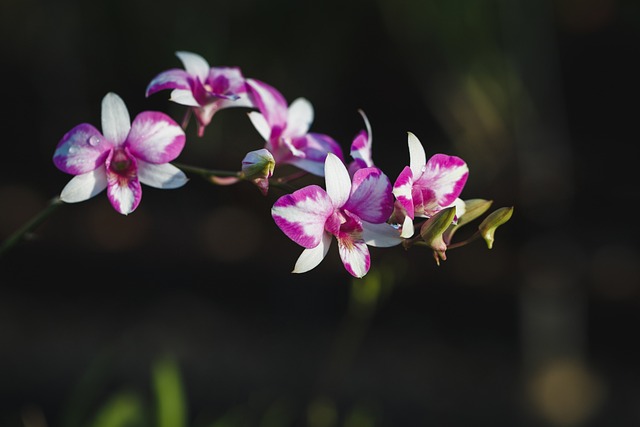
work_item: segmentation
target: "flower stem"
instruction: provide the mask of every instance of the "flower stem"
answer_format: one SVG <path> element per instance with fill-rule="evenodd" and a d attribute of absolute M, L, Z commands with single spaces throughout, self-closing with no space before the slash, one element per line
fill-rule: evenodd
<path fill-rule="evenodd" d="M 30 233 L 34 230 L 50 216 L 57 208 L 59 206 L 63 204 L 60 198 L 56 196 L 49 202 L 48 206 L 34 217 L 22 227 L 7 238 L 0 246 L 0 258 L 13 247 L 29 233 Z"/>
<path fill-rule="evenodd" d="M 235 177 L 240 178 L 240 173 L 235 171 L 231 171 L 215 170 L 197 167 L 183 164 L 179 163 L 173 163 L 173 165 L 179 168 L 184 171 L 193 173 L 201 176 L 208 180 L 213 177 Z"/>

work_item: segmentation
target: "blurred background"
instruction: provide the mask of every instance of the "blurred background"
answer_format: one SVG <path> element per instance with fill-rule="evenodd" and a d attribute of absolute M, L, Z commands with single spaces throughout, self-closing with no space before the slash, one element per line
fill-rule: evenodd
<path fill-rule="evenodd" d="M 109 90 L 121 95 L 132 116 L 144 110 L 160 110 L 180 121 L 185 108 L 168 102 L 169 90 L 144 98 L 145 87 L 158 72 L 182 66 L 174 52 L 185 49 L 202 55 L 212 66 L 240 66 L 245 76 L 260 79 L 279 89 L 289 102 L 303 96 L 315 106 L 314 132 L 330 134 L 347 150 L 364 123 L 356 110 L 363 109 L 372 124 L 374 161 L 393 181 L 408 162 L 407 131 L 417 134 L 428 154 L 455 154 L 467 160 L 471 173 L 461 198 L 493 199 L 493 208 L 515 206 L 512 220 L 497 230 L 492 250 L 481 241 L 447 252 L 448 258 L 437 267 L 429 250 L 372 249 L 372 271 L 362 280 L 353 280 L 341 266 L 335 245 L 320 266 L 300 276 L 290 273 L 301 249 L 277 229 L 269 215 L 277 190 L 265 197 L 251 184 L 217 187 L 195 176 L 180 190 L 163 191 L 144 186 L 141 206 L 127 217 L 115 213 L 104 194 L 82 203 L 62 206 L 28 238 L 0 259 L 0 425 L 5 426 L 312 427 L 433 426 L 640 426 L 640 354 L 634 339 L 640 317 L 640 252 L 633 217 L 639 194 L 636 175 L 640 16 L 640 3 L 633 0 L 380 0 L 376 1 L 138 0 L 3 0 L 0 4 L 0 57 L 4 99 L 0 169 L 0 239 L 4 239 L 43 209 L 71 178 L 52 165 L 54 148 L 65 133 L 83 121 L 100 127 L 100 102 Z M 179 162 L 207 168 L 237 170 L 245 153 L 264 145 L 242 108 L 220 111 L 200 139 L 192 121 L 187 128 L 187 144 Z"/>

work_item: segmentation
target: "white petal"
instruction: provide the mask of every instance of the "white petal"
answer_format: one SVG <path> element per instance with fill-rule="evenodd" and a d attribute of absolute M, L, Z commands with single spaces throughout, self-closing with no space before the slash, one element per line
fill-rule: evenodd
<path fill-rule="evenodd" d="M 92 171 L 79 175 L 78 175 L 71 179 L 63 189 L 60 196 L 62 202 L 71 203 L 81 202 L 87 200 L 103 191 L 107 186 L 106 171 L 104 165 Z"/>
<path fill-rule="evenodd" d="M 183 105 L 194 107 L 199 107 L 199 103 L 195 99 L 192 94 L 191 90 L 179 89 L 175 89 L 171 92 L 170 101 Z"/>
<path fill-rule="evenodd" d="M 129 132 L 131 125 L 130 117 L 126 106 L 124 102 L 117 94 L 110 92 L 103 98 L 102 105 L 102 132 L 105 137 L 116 145 L 122 144 L 125 140 Z"/>
<path fill-rule="evenodd" d="M 363 231 L 362 236 L 366 244 L 377 247 L 390 247 L 398 245 L 402 242 L 400 231 L 388 223 L 374 224 L 363 221 L 362 222 Z"/>
<path fill-rule="evenodd" d="M 138 159 L 138 175 L 140 182 L 152 187 L 162 189 L 173 189 L 181 187 L 187 183 L 188 179 L 184 173 L 178 168 L 168 163 L 162 164 L 152 164 Z"/>
<path fill-rule="evenodd" d="M 404 222 L 402 226 L 402 228 L 401 237 L 406 238 L 411 238 L 413 235 L 415 231 L 413 221 L 409 216 L 405 216 Z"/>
<path fill-rule="evenodd" d="M 176 54 L 183 64 L 186 71 L 190 74 L 198 77 L 202 83 L 205 81 L 210 71 L 210 67 L 207 61 L 201 56 L 197 54 L 191 52 L 183 51 L 177 51 Z"/>
<path fill-rule="evenodd" d="M 313 121 L 314 115 L 313 107 L 309 101 L 303 98 L 296 98 L 291 104 L 288 109 L 287 126 L 284 135 L 291 138 L 305 135 L 308 131 Z"/>
<path fill-rule="evenodd" d="M 426 163 L 426 155 L 424 149 L 422 145 L 416 136 L 412 133 L 408 131 L 408 142 L 410 158 L 410 166 L 415 181 L 422 173 L 425 167 Z"/>
<path fill-rule="evenodd" d="M 332 235 L 328 233 L 324 233 L 321 242 L 316 247 L 309 249 L 305 249 L 300 256 L 297 261 L 292 272 L 293 273 L 304 273 L 316 267 L 325 257 L 328 251 L 332 241 Z"/>
<path fill-rule="evenodd" d="M 340 208 L 345 204 L 349 197 L 351 189 L 351 180 L 347 169 L 341 160 L 334 153 L 328 153 L 325 162 L 325 171 L 326 191 L 332 201 L 335 208 Z"/>
<path fill-rule="evenodd" d="M 250 120 L 253 125 L 265 141 L 267 141 L 270 139 L 271 129 L 264 116 L 258 112 L 255 111 L 247 113 Z"/>

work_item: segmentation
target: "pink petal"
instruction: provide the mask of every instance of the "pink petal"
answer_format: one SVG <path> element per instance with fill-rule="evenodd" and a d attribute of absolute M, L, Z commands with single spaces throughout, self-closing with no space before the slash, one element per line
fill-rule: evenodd
<path fill-rule="evenodd" d="M 237 99 L 242 94 L 246 93 L 247 91 L 245 83 L 245 79 L 239 67 L 214 67 L 209 70 L 209 72 L 205 82 L 210 88 L 210 92 L 218 96 L 225 97 L 232 99 Z"/>
<path fill-rule="evenodd" d="M 367 245 L 362 241 L 351 241 L 347 243 L 338 240 L 339 254 L 345 268 L 353 277 L 361 278 L 368 273 L 370 266 L 370 254 Z"/>
<path fill-rule="evenodd" d="M 343 207 L 343 208 L 357 215 L 360 219 L 373 223 L 382 223 L 387 221 L 393 211 L 394 199 L 391 184 L 387 176 L 380 169 L 373 167 L 360 169 L 354 173 L 351 192 L 348 202 Z"/>
<path fill-rule="evenodd" d="M 127 141 L 129 150 L 134 156 L 150 163 L 160 164 L 169 162 L 178 157 L 184 147 L 186 138 L 183 129 L 171 118 L 164 113 L 149 111 L 139 113 L 134 120 Z"/>
<path fill-rule="evenodd" d="M 326 221 L 335 211 L 328 195 L 322 188 L 316 185 L 311 185 L 298 190 L 291 194 L 280 197 L 273 205 L 271 212 L 276 225 L 293 241 L 306 248 L 312 248 L 318 245 L 322 238 Z"/>
<path fill-rule="evenodd" d="M 411 168 L 406 166 L 395 181 L 392 191 L 398 202 L 406 212 L 409 217 L 413 220 L 414 218 L 414 203 L 412 194 L 413 182 L 413 174 Z"/>
<path fill-rule="evenodd" d="M 134 211 L 140 203 L 142 195 L 142 190 L 137 175 L 125 177 L 107 170 L 107 179 L 108 183 L 107 190 L 107 195 L 110 202 L 114 209 L 120 213 L 126 215 Z"/>
<path fill-rule="evenodd" d="M 271 127 L 276 127 L 285 128 L 288 115 L 288 106 L 286 100 L 278 90 L 271 86 L 261 81 L 254 79 L 247 79 L 246 83 L 249 90 L 249 94 L 254 104 L 263 115 Z"/>
<path fill-rule="evenodd" d="M 310 133 L 302 137 L 293 139 L 291 143 L 298 153 L 298 157 L 292 158 L 288 156 L 286 162 L 315 175 L 320 176 L 324 176 L 324 165 L 327 154 L 331 153 L 335 155 L 343 162 L 343 155 L 341 147 L 334 139 L 327 135 L 314 133 Z M 280 158 L 278 162 L 282 163 L 284 159 Z"/>
<path fill-rule="evenodd" d="M 159 91 L 167 89 L 173 89 L 188 90 L 190 93 L 189 75 L 185 70 L 179 69 L 170 69 L 159 74 L 149 83 L 146 89 L 145 94 L 147 97 Z"/>
<path fill-rule="evenodd" d="M 62 171 L 70 174 L 77 175 L 86 173 L 95 169 L 105 162 L 106 157 L 112 145 L 95 127 L 89 124 L 80 124 L 64 135 L 58 144 L 53 157 L 53 161 L 56 167 Z"/>
<path fill-rule="evenodd" d="M 422 202 L 427 207 L 432 203 L 436 203 L 441 207 L 451 205 L 462 191 L 467 180 L 469 171 L 465 162 L 459 157 L 442 154 L 436 154 L 430 158 L 423 173 L 414 183 L 414 187 L 423 188 L 428 189 L 433 198 Z"/>

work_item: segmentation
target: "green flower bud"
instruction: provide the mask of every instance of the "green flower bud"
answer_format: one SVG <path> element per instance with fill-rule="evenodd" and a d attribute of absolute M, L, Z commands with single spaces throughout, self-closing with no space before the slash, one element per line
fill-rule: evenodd
<path fill-rule="evenodd" d="M 446 253 L 447 245 L 443 238 L 443 234 L 451 224 L 455 216 L 456 210 L 455 206 L 441 210 L 426 221 L 425 221 L 420 229 L 420 234 L 424 242 L 434 250 L 434 257 L 438 266 L 440 261 L 441 260 L 446 260 Z"/>
<path fill-rule="evenodd" d="M 263 194 L 266 195 L 268 191 L 269 179 L 273 174 L 275 166 L 275 161 L 271 153 L 266 149 L 261 149 L 255 151 L 249 152 L 242 161 L 242 169 L 241 176 L 243 179 L 251 181 L 255 183 Z"/>
<path fill-rule="evenodd" d="M 462 226 L 478 218 L 488 210 L 493 202 L 492 200 L 476 199 L 465 200 L 466 211 L 458 220 L 457 224 L 452 224 L 444 234 L 444 241 L 448 244 L 450 243 L 455 232 Z"/>
<path fill-rule="evenodd" d="M 493 212 L 486 217 L 479 226 L 479 230 L 489 249 L 493 246 L 495 230 L 501 225 L 507 222 L 511 218 L 514 207 L 503 207 Z"/>

